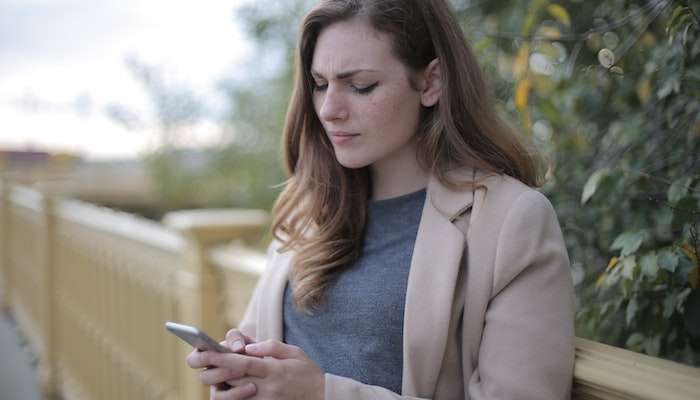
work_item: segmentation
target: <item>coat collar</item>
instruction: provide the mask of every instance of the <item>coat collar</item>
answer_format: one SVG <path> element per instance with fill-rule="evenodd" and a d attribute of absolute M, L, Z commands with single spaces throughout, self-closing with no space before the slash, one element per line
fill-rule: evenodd
<path fill-rule="evenodd" d="M 472 206 L 474 198 L 474 191 L 469 189 L 461 190 L 453 190 L 443 185 L 437 177 L 431 176 L 428 183 L 427 190 L 428 198 L 432 205 L 440 215 L 453 222 L 468 210 Z M 473 168 L 461 168 L 447 172 L 447 178 L 454 182 L 460 183 L 471 182 L 484 176 Z"/>
<path fill-rule="evenodd" d="M 433 398 L 449 334 L 452 306 L 466 241 L 465 233 L 453 224 L 462 215 L 470 210 L 474 199 L 473 190 L 455 191 L 443 186 L 437 178 L 430 178 L 427 190 L 427 200 L 424 206 L 414 248 L 408 281 L 404 314 L 403 351 L 403 372 L 402 395 Z M 447 177 L 458 182 L 473 181 L 476 176 L 472 168 L 452 171 Z"/>

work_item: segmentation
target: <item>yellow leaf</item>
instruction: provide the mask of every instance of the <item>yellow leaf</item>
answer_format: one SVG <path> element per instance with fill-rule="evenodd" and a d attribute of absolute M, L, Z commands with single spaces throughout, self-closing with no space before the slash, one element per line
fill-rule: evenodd
<path fill-rule="evenodd" d="M 597 279 L 595 285 L 596 288 L 599 288 L 604 282 L 607 275 L 607 272 L 603 272 Z"/>
<path fill-rule="evenodd" d="M 605 271 L 606 273 L 615 267 L 619 262 L 619 258 L 617 257 L 612 257 L 609 262 L 608 266 L 607 266 Z"/>
<path fill-rule="evenodd" d="M 561 33 L 559 29 L 555 27 L 540 27 L 539 32 L 544 38 L 549 39 L 555 40 L 560 38 L 561 37 Z"/>
<path fill-rule="evenodd" d="M 682 251 L 694 265 L 698 266 L 698 264 L 699 264 L 697 255 L 695 254 L 695 250 L 688 242 L 684 242 L 681 246 Z"/>
<path fill-rule="evenodd" d="M 532 120 L 530 114 L 528 110 L 525 110 L 521 112 L 521 125 L 524 129 L 524 133 L 531 135 L 532 133 L 532 127 L 533 125 Z"/>
<path fill-rule="evenodd" d="M 523 45 L 519 50 L 517 55 L 514 61 L 512 69 L 513 69 L 513 74 L 516 79 L 519 79 L 527 72 L 530 53 L 530 49 L 529 45 Z"/>
<path fill-rule="evenodd" d="M 690 271 L 689 276 L 689 280 L 690 284 L 693 289 L 697 289 L 700 285 L 700 267 L 696 267 Z"/>
<path fill-rule="evenodd" d="M 656 45 L 656 37 L 653 33 L 649 32 L 645 32 L 642 37 L 640 41 L 642 44 L 648 47 L 652 47 L 652 46 Z"/>
<path fill-rule="evenodd" d="M 564 7 L 560 5 L 555 3 L 556 4 L 551 4 L 547 7 L 547 11 L 559 22 L 567 26 L 571 26 L 571 19 L 567 11 Z"/>
<path fill-rule="evenodd" d="M 648 79 L 644 79 L 644 80 L 640 82 L 637 86 L 637 93 L 641 103 L 646 104 L 649 100 L 651 96 L 651 85 Z"/>
<path fill-rule="evenodd" d="M 517 108 L 524 112 L 528 105 L 528 100 L 529 94 L 531 87 L 531 82 L 529 78 L 525 78 L 519 82 L 517 87 L 515 95 L 515 103 Z"/>

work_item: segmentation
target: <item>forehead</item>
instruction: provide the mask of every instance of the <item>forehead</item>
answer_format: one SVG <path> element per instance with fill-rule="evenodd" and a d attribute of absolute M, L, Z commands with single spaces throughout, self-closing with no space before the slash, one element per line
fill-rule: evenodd
<path fill-rule="evenodd" d="M 394 55 L 392 49 L 393 44 L 390 35 L 376 30 L 365 20 L 361 18 L 354 18 L 347 21 L 336 22 L 322 30 L 317 40 L 312 61 L 312 70 L 324 75 L 340 73 L 347 70 L 365 68 L 383 71 L 396 69 L 402 66 L 400 62 Z"/>

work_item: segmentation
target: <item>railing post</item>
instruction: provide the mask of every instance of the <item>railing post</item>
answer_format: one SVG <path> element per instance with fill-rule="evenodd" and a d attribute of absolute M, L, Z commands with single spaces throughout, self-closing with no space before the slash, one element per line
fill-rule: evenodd
<path fill-rule="evenodd" d="M 9 182 L 2 176 L 0 176 L 0 312 L 10 308 L 10 300 L 9 269 L 8 262 L 9 258 L 8 254 L 9 248 L 9 233 L 8 202 L 7 200 L 9 188 Z"/>
<path fill-rule="evenodd" d="M 51 194 L 42 191 L 43 206 L 42 225 L 40 244 L 37 250 L 41 255 L 40 266 L 44 280 L 44 290 L 41 307 L 41 319 L 43 327 L 41 334 L 44 347 L 43 354 L 39 354 L 39 374 L 41 389 L 45 398 L 51 398 L 58 393 L 56 358 L 58 353 L 56 335 L 57 335 L 56 314 L 55 280 L 56 276 L 55 268 L 57 264 L 54 259 L 55 253 L 54 246 L 56 233 L 55 229 L 54 198 Z"/>
<path fill-rule="evenodd" d="M 208 259 L 208 253 L 212 246 L 233 240 L 249 241 L 258 238 L 268 221 L 267 213 L 257 210 L 196 210 L 194 211 L 180 211 L 167 214 L 163 220 L 164 225 L 181 233 L 187 244 L 185 259 L 186 264 L 180 278 L 180 322 L 197 326 L 217 339 L 222 339 L 226 329 L 223 305 L 223 295 L 222 280 Z M 182 399 L 200 399 L 208 398 L 208 391 L 196 381 L 196 374 L 186 368 L 183 357 L 183 371 L 182 376 L 183 388 Z"/>

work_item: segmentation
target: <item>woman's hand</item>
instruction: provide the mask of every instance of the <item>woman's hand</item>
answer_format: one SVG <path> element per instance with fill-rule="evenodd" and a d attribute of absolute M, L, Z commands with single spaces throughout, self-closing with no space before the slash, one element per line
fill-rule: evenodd
<path fill-rule="evenodd" d="M 200 374 L 200 379 L 203 384 L 207 384 L 215 386 L 222 390 L 230 389 L 231 388 L 225 381 L 231 377 L 230 371 L 220 369 L 207 363 L 206 358 L 201 356 L 203 352 L 196 349 L 186 357 L 186 362 L 192 369 L 204 369 Z M 225 341 L 220 342 L 220 344 L 230 349 L 235 353 L 244 353 L 246 344 L 256 343 L 253 339 L 245 335 L 237 329 L 232 329 L 227 332 Z M 236 392 L 241 392 L 246 393 L 251 392 L 251 387 L 246 388 L 237 388 Z M 221 380 L 216 378 L 221 376 Z M 252 392 L 254 395 L 254 389 Z"/>
<path fill-rule="evenodd" d="M 219 368 L 203 371 L 200 378 L 204 384 L 214 384 L 225 381 L 234 388 L 227 390 L 216 389 L 213 393 L 212 399 L 219 400 L 240 400 L 248 398 L 254 395 L 256 399 L 293 400 L 323 400 L 325 379 L 322 371 L 300 348 L 273 340 L 269 340 L 261 343 L 250 344 L 245 347 L 245 355 L 239 354 L 227 354 L 211 352 L 200 352 L 197 365 L 210 365 Z"/>

